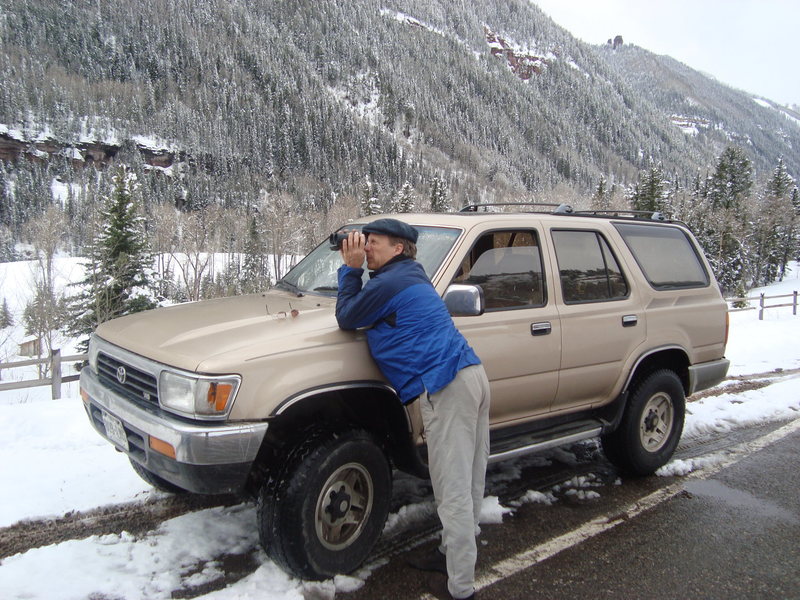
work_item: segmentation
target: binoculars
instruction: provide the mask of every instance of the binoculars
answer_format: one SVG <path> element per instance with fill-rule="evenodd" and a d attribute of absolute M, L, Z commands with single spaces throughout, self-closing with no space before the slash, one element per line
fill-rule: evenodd
<path fill-rule="evenodd" d="M 345 232 L 338 231 L 333 233 L 329 235 L 330 250 L 335 251 L 341 250 L 342 245 L 342 241 L 347 238 L 348 234 Z"/>

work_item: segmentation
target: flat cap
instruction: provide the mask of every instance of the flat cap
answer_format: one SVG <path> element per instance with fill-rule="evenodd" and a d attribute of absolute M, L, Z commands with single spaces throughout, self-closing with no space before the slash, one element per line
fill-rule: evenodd
<path fill-rule="evenodd" d="M 410 225 L 399 220 L 388 218 L 382 218 L 367 224 L 362 228 L 362 233 L 366 235 L 370 233 L 376 233 L 404 239 L 416 243 L 419 235 L 417 229 Z"/>

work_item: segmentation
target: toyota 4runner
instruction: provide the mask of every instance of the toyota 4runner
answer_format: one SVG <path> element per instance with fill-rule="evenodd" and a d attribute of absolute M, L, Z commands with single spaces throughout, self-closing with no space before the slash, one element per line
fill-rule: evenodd
<path fill-rule="evenodd" d="M 249 491 L 256 496 L 261 542 L 271 558 L 288 571 L 302 578 L 323 578 L 357 568 L 379 538 L 387 516 L 393 467 L 425 477 L 425 435 L 416 402 L 403 407 L 369 356 L 364 332 L 340 330 L 334 315 L 340 255 L 326 243 L 321 244 L 266 293 L 177 305 L 124 317 L 102 324 L 91 339 L 88 365 L 81 373 L 81 392 L 89 419 L 98 432 L 128 456 L 135 471 L 157 489 L 208 494 Z M 392 214 L 419 229 L 418 259 L 448 306 L 456 324 L 483 361 L 491 383 L 491 462 L 597 436 L 608 459 L 627 474 L 648 475 L 667 462 L 674 452 L 683 428 L 686 395 L 719 383 L 726 375 L 727 308 L 700 248 L 687 227 L 657 215 L 579 213 L 564 205 L 541 212 L 503 212 L 485 206 L 471 206 L 457 214 Z M 377 216 L 346 227 L 356 229 Z"/>

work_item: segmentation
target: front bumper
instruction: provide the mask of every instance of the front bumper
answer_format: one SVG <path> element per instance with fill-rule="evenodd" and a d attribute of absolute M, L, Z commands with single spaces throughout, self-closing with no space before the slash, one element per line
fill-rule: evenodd
<path fill-rule="evenodd" d="M 201 423 L 178 418 L 165 412 L 154 406 L 140 406 L 103 386 L 91 368 L 85 367 L 81 372 L 80 383 L 86 411 L 94 428 L 104 437 L 149 471 L 190 492 L 212 494 L 236 492 L 243 488 L 267 430 L 268 422 L 221 423 L 217 422 Z M 119 420 L 122 424 L 127 441 L 127 449 L 114 442 L 107 433 L 103 417 L 104 412 Z M 151 448 L 150 437 L 168 443 L 175 451 L 174 459 Z"/>

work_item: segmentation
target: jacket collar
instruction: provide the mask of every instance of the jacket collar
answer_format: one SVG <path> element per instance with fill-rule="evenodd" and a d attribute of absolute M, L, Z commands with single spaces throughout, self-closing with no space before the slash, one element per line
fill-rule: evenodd
<path fill-rule="evenodd" d="M 398 263 L 412 259 L 408 257 L 401 254 L 394 257 L 388 261 L 388 262 L 378 269 L 369 273 L 369 277 L 372 278 L 384 272 L 392 266 Z"/>

